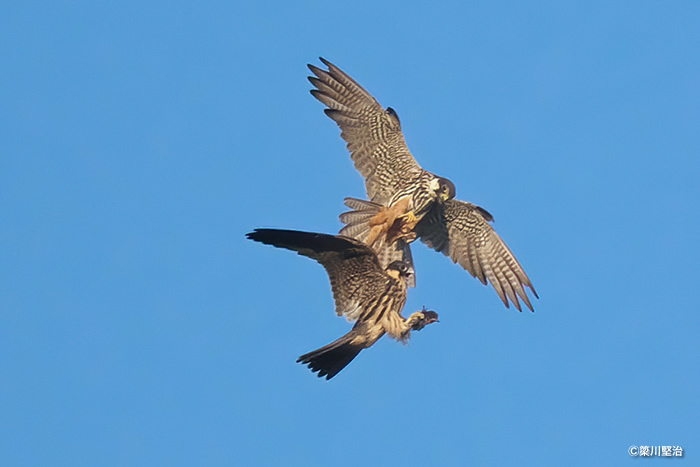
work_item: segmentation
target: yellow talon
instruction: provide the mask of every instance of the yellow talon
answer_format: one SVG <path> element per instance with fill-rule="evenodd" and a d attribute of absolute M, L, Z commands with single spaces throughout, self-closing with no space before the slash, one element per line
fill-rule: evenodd
<path fill-rule="evenodd" d="M 414 223 L 416 223 L 418 220 L 414 212 L 414 211 L 411 210 L 402 216 L 405 220 L 407 224 Z"/>

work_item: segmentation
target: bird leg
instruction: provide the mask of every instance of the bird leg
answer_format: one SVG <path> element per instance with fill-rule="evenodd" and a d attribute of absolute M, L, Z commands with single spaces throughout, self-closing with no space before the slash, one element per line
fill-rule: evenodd
<path fill-rule="evenodd" d="M 418 237 L 413 230 L 419 221 L 412 210 L 401 214 L 389 230 L 387 234 L 387 242 L 390 244 L 402 238 L 408 243 L 413 242 Z"/>
<path fill-rule="evenodd" d="M 407 224 L 417 224 L 418 220 L 413 210 L 412 210 L 403 214 L 400 218 Z"/>
<path fill-rule="evenodd" d="M 366 240 L 366 244 L 373 247 L 380 238 L 387 233 L 390 224 L 386 224 L 391 216 L 389 208 L 382 207 L 381 211 L 369 220 L 370 231 Z"/>
<path fill-rule="evenodd" d="M 383 236 L 388 245 L 400 238 L 404 237 L 411 231 L 405 231 L 403 221 L 396 222 L 407 214 L 410 197 L 404 197 L 390 207 L 382 207 L 381 211 L 369 220 L 370 230 L 366 242 L 369 246 L 373 247 Z"/>

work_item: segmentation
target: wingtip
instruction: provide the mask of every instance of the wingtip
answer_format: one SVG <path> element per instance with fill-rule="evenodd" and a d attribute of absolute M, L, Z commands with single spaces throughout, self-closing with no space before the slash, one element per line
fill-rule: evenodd
<path fill-rule="evenodd" d="M 270 236 L 276 233 L 281 232 L 277 229 L 263 228 L 255 228 L 253 231 L 246 234 L 246 238 L 249 240 L 265 244 L 269 244 L 269 240 Z"/>
<path fill-rule="evenodd" d="M 534 312 L 534 308 L 530 302 L 528 301 L 525 302 L 528 309 L 532 312 Z"/>
<path fill-rule="evenodd" d="M 502 301 L 506 308 L 509 309 L 510 307 L 510 303 L 507 297 L 506 297 L 504 293 L 503 295 L 497 290 L 499 297 Z"/>
<path fill-rule="evenodd" d="M 321 77 L 324 73 L 328 73 L 327 72 L 312 64 L 307 64 L 308 69 L 317 77 Z M 310 79 L 313 77 L 307 77 Z"/>

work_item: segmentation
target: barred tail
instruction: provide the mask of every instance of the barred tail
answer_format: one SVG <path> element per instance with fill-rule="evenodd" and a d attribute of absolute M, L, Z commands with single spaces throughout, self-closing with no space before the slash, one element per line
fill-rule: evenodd
<path fill-rule="evenodd" d="M 342 235 L 355 238 L 361 241 L 366 242 L 368 236 L 370 231 L 370 220 L 385 208 L 380 204 L 365 200 L 353 198 L 345 198 L 344 204 L 352 210 L 340 214 L 339 220 L 346 225 L 338 232 Z"/>

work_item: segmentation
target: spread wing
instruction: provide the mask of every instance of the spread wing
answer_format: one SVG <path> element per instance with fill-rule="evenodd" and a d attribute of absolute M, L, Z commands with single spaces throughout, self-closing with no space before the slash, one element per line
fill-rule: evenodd
<path fill-rule="evenodd" d="M 529 287 L 534 295 L 538 297 L 529 278 L 510 250 L 489 223 L 493 218 L 486 210 L 470 203 L 456 200 L 449 200 L 442 204 L 435 203 L 428 214 L 420 221 L 414 230 L 423 242 L 435 250 L 443 253 L 479 279 L 484 284 L 490 282 L 505 305 L 509 307 L 509 299 L 519 311 L 521 308 L 518 297 L 523 300 L 530 310 L 534 310 L 523 287 Z"/>
<path fill-rule="evenodd" d="M 395 111 L 390 108 L 385 109 L 365 90 L 349 76 L 333 64 L 322 58 L 320 60 L 328 67 L 327 71 L 308 64 L 315 77 L 309 77 L 310 82 L 317 88 L 310 91 L 313 96 L 327 106 L 325 113 L 337 123 L 341 130 L 341 136 L 346 142 L 355 166 L 365 179 L 366 189 L 369 198 L 373 201 L 384 204 L 388 202 L 399 181 L 407 177 L 421 172 L 421 168 L 411 154 L 405 142 L 398 117 Z"/>
<path fill-rule="evenodd" d="M 338 316 L 343 315 L 350 321 L 355 321 L 361 315 L 368 298 L 382 293 L 389 278 L 380 266 L 376 255 L 373 250 L 359 241 L 348 237 L 290 230 L 268 229 L 256 229 L 245 236 L 251 240 L 291 250 L 315 260 L 325 267 L 329 277 Z"/>

